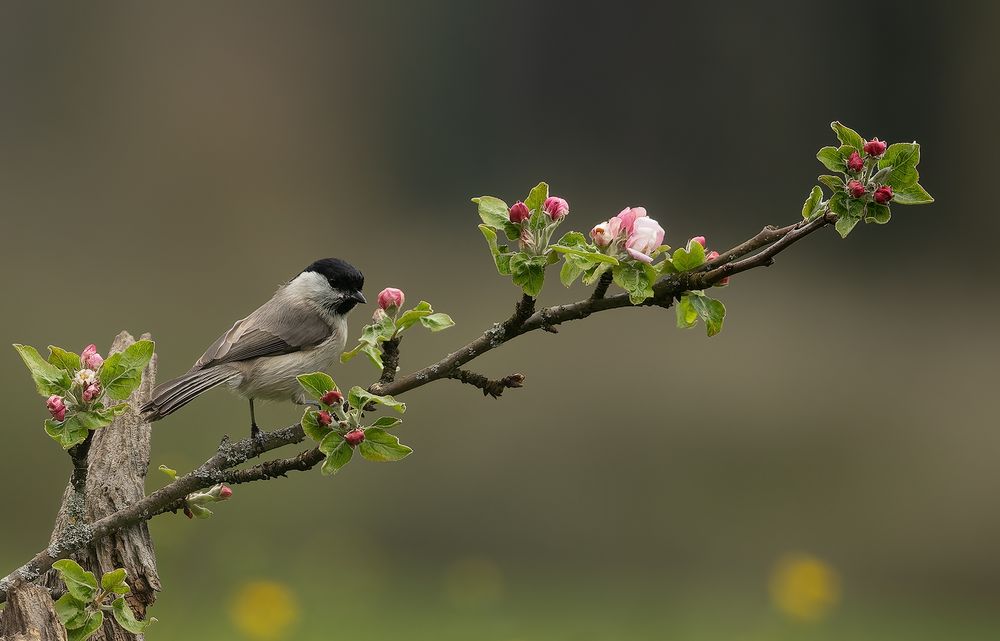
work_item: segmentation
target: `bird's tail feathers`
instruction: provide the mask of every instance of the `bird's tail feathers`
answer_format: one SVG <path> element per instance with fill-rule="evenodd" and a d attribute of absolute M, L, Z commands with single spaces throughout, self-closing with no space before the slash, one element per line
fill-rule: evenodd
<path fill-rule="evenodd" d="M 204 392 L 230 380 L 241 374 L 227 367 L 213 367 L 207 369 L 190 372 L 156 387 L 153 392 L 152 399 L 141 408 L 142 412 L 146 413 L 146 419 L 150 421 L 158 420 L 176 411 Z"/>

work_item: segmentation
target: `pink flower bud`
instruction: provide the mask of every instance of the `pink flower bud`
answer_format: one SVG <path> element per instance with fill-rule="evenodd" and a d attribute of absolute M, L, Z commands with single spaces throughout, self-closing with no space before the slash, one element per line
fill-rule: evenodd
<path fill-rule="evenodd" d="M 720 255 L 721 254 L 717 251 L 714 250 L 710 251 L 706 254 L 706 261 L 710 261 L 715 259 L 719 257 Z"/>
<path fill-rule="evenodd" d="M 645 207 L 626 207 L 616 216 L 621 222 L 622 227 L 625 231 L 626 235 L 631 235 L 635 221 L 640 218 L 646 217 L 647 213 Z"/>
<path fill-rule="evenodd" d="M 597 224 L 590 232 L 590 236 L 593 240 L 596 246 L 603 248 L 607 248 L 620 234 L 622 230 L 622 222 L 617 216 L 607 221 Z"/>
<path fill-rule="evenodd" d="M 67 409 L 65 405 L 63 397 L 56 395 L 52 395 L 47 399 L 46 404 L 47 408 L 53 418 L 58 421 L 64 421 Z"/>
<path fill-rule="evenodd" d="M 692 242 L 695 242 L 700 244 L 703 248 L 706 247 L 706 240 L 704 236 L 696 236 L 691 239 Z"/>
<path fill-rule="evenodd" d="M 646 263 L 652 263 L 653 259 L 651 255 L 662 243 L 665 233 L 662 227 L 652 218 L 642 217 L 633 221 L 632 231 L 629 235 L 625 246 L 628 253 L 632 258 Z"/>
<path fill-rule="evenodd" d="M 92 383 L 85 388 L 82 394 L 82 400 L 86 403 L 90 403 L 101 395 L 101 389 L 99 383 Z"/>
<path fill-rule="evenodd" d="M 888 185 L 884 185 L 875 190 L 873 197 L 876 203 L 885 205 L 890 202 L 893 196 L 893 192 L 891 186 Z"/>
<path fill-rule="evenodd" d="M 225 500 L 231 497 L 233 493 L 232 489 L 226 485 L 222 485 L 219 491 L 219 500 Z"/>
<path fill-rule="evenodd" d="M 860 155 L 857 151 L 852 151 L 847 162 L 847 166 L 848 170 L 854 173 L 860 172 L 864 166 L 864 162 Z"/>
<path fill-rule="evenodd" d="M 847 190 L 850 195 L 855 198 L 861 198 L 865 193 L 865 189 L 864 185 L 860 182 L 856 180 L 850 180 L 847 185 Z"/>
<path fill-rule="evenodd" d="M 544 201 L 543 208 L 546 213 L 554 222 L 566 216 L 569 212 L 568 202 L 564 199 L 557 197 L 551 196 Z"/>
<path fill-rule="evenodd" d="M 530 217 L 530 211 L 524 203 L 519 201 L 509 208 L 509 218 L 512 223 L 519 224 L 526 220 Z"/>
<path fill-rule="evenodd" d="M 96 371 L 100 368 L 104 360 L 97 352 L 97 348 L 93 343 L 86 346 L 81 354 L 81 358 L 82 368 Z"/>
<path fill-rule="evenodd" d="M 348 432 L 344 435 L 344 439 L 349 445 L 354 446 L 358 445 L 365 440 L 365 435 L 363 430 L 359 429 L 355 429 Z"/>
<path fill-rule="evenodd" d="M 327 392 L 320 398 L 321 402 L 329 406 L 339 405 L 343 402 L 344 396 L 339 390 L 331 390 Z"/>
<path fill-rule="evenodd" d="M 326 426 L 330 425 L 332 422 L 332 417 L 330 413 L 326 410 L 322 410 L 316 413 L 316 417 L 319 424 Z"/>
<path fill-rule="evenodd" d="M 874 137 L 871 141 L 866 141 L 863 147 L 864 152 L 869 155 L 875 157 L 879 157 L 883 155 L 887 147 L 886 143 Z"/>
<path fill-rule="evenodd" d="M 404 294 L 400 289 L 389 287 L 382 290 L 378 295 L 378 306 L 389 313 L 393 313 L 404 304 L 405 298 Z"/>

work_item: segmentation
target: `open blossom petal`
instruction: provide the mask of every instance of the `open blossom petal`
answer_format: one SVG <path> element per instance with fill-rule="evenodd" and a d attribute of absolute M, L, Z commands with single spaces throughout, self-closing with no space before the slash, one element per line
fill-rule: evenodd
<path fill-rule="evenodd" d="M 626 242 L 626 249 L 631 257 L 648 263 L 652 262 L 651 254 L 662 244 L 665 232 L 661 226 L 653 218 L 644 217 L 634 220 L 633 229 Z"/>
<path fill-rule="evenodd" d="M 93 370 L 84 368 L 78 371 L 74 377 L 74 382 L 80 386 L 85 388 L 91 384 L 96 382 L 97 378 L 96 374 Z"/>
<path fill-rule="evenodd" d="M 621 223 L 624 230 L 627 235 L 631 235 L 635 221 L 640 218 L 646 217 L 647 213 L 645 207 L 625 207 L 617 216 Z"/>
<path fill-rule="evenodd" d="M 632 248 L 626 248 L 627 253 L 634 259 L 644 262 L 648 264 L 652 263 L 653 258 Z"/>
<path fill-rule="evenodd" d="M 619 218 L 615 217 L 596 225 L 591 231 L 590 235 L 596 245 L 601 248 L 606 248 L 618 237 L 622 230 L 622 222 Z"/>

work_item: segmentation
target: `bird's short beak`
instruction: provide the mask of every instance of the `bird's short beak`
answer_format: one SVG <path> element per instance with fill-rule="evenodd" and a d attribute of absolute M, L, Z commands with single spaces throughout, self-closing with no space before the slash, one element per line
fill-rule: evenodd
<path fill-rule="evenodd" d="M 362 304 L 366 304 L 367 302 L 366 298 L 360 290 L 353 292 L 350 296 L 350 298 L 355 301 Z"/>

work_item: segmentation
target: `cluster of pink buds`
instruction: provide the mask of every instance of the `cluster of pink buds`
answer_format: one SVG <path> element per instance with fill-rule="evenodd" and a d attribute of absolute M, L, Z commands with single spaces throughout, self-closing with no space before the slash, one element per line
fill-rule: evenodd
<path fill-rule="evenodd" d="M 528 222 L 531 216 L 531 211 L 524 202 L 518 201 L 508 208 L 508 217 L 510 222 L 520 227 L 520 244 L 522 249 L 534 253 L 541 253 L 547 245 L 555 228 L 569 213 L 569 204 L 565 199 L 555 196 L 548 196 L 542 204 L 541 211 L 550 221 L 545 227 L 539 230 L 533 230 L 523 223 Z"/>
<path fill-rule="evenodd" d="M 630 258 L 651 264 L 653 260 L 652 254 L 661 246 L 665 232 L 658 222 L 648 216 L 645 207 L 626 207 L 615 217 L 598 224 L 590 231 L 590 235 L 596 246 L 604 250 L 610 255 L 615 255 L 623 248 Z"/>
<path fill-rule="evenodd" d="M 46 402 L 46 406 L 51 415 L 58 422 L 64 421 L 67 409 L 63 397 L 58 395 L 50 395 Z"/>
<path fill-rule="evenodd" d="M 888 144 L 876 138 L 865 142 L 862 147 L 865 156 L 872 158 L 879 158 L 884 155 Z M 893 194 L 891 186 L 887 185 L 878 185 L 872 192 L 872 199 L 877 203 L 883 205 L 887 204 L 892 200 Z M 868 192 L 868 188 L 861 180 L 853 179 L 847 182 L 846 191 L 854 199 L 863 199 Z M 846 163 L 849 172 L 860 175 L 865 166 L 865 159 L 856 151 L 852 151 Z"/>

